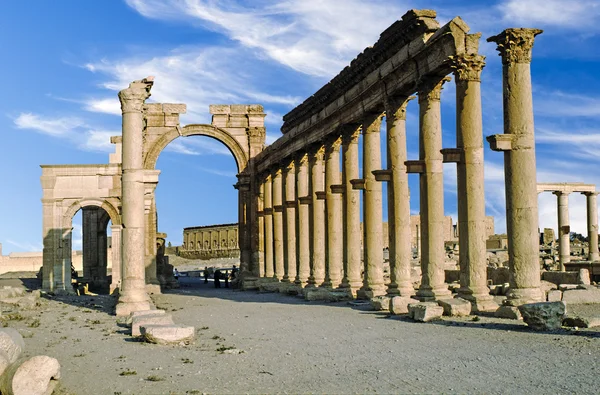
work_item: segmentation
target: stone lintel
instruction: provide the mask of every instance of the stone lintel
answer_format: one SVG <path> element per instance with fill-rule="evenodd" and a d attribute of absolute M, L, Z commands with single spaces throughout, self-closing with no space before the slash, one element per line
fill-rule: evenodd
<path fill-rule="evenodd" d="M 421 160 L 408 160 L 410 161 L 405 161 L 405 165 L 407 169 L 407 173 L 414 173 L 418 174 L 426 172 L 425 171 L 425 162 Z"/>
<path fill-rule="evenodd" d="M 494 151 L 509 151 L 513 149 L 513 140 L 514 136 L 510 134 L 498 134 L 496 135 L 487 136 L 486 139 L 490 145 L 490 148 Z"/>
<path fill-rule="evenodd" d="M 277 205 L 273 207 L 274 212 L 278 212 L 279 213 L 284 211 L 284 205 Z"/>
<path fill-rule="evenodd" d="M 372 171 L 372 173 L 375 177 L 376 181 L 380 181 L 385 182 L 391 181 L 392 177 L 392 170 L 386 169 L 384 170 L 376 170 Z"/>
<path fill-rule="evenodd" d="M 309 205 L 312 203 L 312 197 L 310 196 L 302 196 L 304 197 L 299 197 L 298 200 L 300 204 Z"/>
<path fill-rule="evenodd" d="M 549 192 L 556 193 L 554 192 L 569 194 L 569 193 L 578 192 L 585 194 L 586 193 L 596 193 L 596 188 L 595 184 L 587 184 L 578 182 L 568 183 L 537 183 L 537 189 L 538 193 L 543 192 Z"/>
<path fill-rule="evenodd" d="M 352 189 L 355 190 L 364 190 L 365 188 L 365 180 L 363 179 L 352 179 L 354 180 L 350 180 L 350 182 L 352 185 Z"/>
<path fill-rule="evenodd" d="M 273 209 L 271 208 L 265 208 L 263 211 L 264 215 L 272 215 L 273 213 Z"/>
<path fill-rule="evenodd" d="M 345 189 L 344 185 L 340 184 L 333 184 L 335 185 L 331 185 L 331 189 L 332 193 L 337 194 L 343 194 Z"/>
<path fill-rule="evenodd" d="M 315 193 L 318 200 L 325 200 L 326 198 L 326 192 L 324 191 L 316 191 Z"/>
<path fill-rule="evenodd" d="M 440 150 L 443 156 L 443 163 L 459 163 L 463 161 L 463 149 L 459 148 L 447 148 Z"/>

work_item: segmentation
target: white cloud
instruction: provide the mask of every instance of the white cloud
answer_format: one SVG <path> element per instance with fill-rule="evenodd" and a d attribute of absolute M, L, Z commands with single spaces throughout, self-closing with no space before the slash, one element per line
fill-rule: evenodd
<path fill-rule="evenodd" d="M 508 0 L 498 6 L 503 15 L 504 22 L 524 26 L 555 26 L 582 30 L 592 28 L 597 29 L 597 24 L 600 18 L 600 4 L 595 0 L 546 0 L 542 1 L 538 0 Z"/>
<path fill-rule="evenodd" d="M 551 117 L 600 117 L 600 99 L 596 97 L 559 91 L 546 92 L 542 89 L 536 92 L 535 110 L 536 114 Z"/>
<path fill-rule="evenodd" d="M 84 108 L 86 111 L 103 113 L 120 116 L 122 114 L 119 100 L 115 94 L 113 98 L 95 99 L 89 99 L 84 101 Z"/>
<path fill-rule="evenodd" d="M 168 151 L 188 155 L 224 155 L 229 156 L 232 154 L 227 147 L 222 143 L 216 140 L 214 140 L 208 137 L 196 138 L 196 136 L 192 136 L 183 139 L 179 138 L 174 140 L 164 149 Z"/>
<path fill-rule="evenodd" d="M 41 251 L 43 249 L 43 245 L 40 243 L 22 242 L 14 241 L 10 239 L 6 239 L 6 242 L 24 251 L 29 252 Z"/>

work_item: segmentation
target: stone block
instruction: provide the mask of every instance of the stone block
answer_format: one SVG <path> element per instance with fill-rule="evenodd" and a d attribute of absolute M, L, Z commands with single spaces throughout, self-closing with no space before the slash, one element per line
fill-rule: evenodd
<path fill-rule="evenodd" d="M 0 351 L 4 352 L 10 363 L 14 363 L 20 356 L 25 346 L 23 338 L 19 332 L 12 328 L 0 328 Z"/>
<path fill-rule="evenodd" d="M 177 114 L 173 115 L 165 114 L 165 116 L 164 125 L 168 127 L 174 127 L 178 125 L 179 125 L 179 115 Z"/>
<path fill-rule="evenodd" d="M 390 300 L 392 299 L 388 296 L 385 295 L 381 296 L 376 296 L 370 299 L 371 307 L 376 311 L 385 311 L 389 310 Z"/>
<path fill-rule="evenodd" d="M 158 114 L 147 114 L 146 117 L 146 123 L 147 127 L 163 127 L 165 122 L 164 114 L 160 113 Z"/>
<path fill-rule="evenodd" d="M 212 114 L 228 114 L 231 112 L 230 105 L 218 104 L 213 104 L 209 105 L 209 113 Z"/>
<path fill-rule="evenodd" d="M 489 285 L 490 293 L 490 295 L 502 295 L 502 291 L 503 287 L 502 285 Z"/>
<path fill-rule="evenodd" d="M 468 316 L 471 314 L 472 306 L 470 302 L 464 299 L 460 298 L 454 298 L 452 299 L 446 299 L 438 300 L 438 304 L 443 308 L 443 314 L 447 316 Z"/>
<path fill-rule="evenodd" d="M 578 284 L 589 285 L 591 284 L 590 274 L 588 269 L 582 268 L 584 269 L 580 269 L 578 273 Z"/>
<path fill-rule="evenodd" d="M 563 300 L 562 299 L 562 291 L 558 290 L 549 290 L 547 296 L 547 301 L 551 302 L 555 302 Z"/>
<path fill-rule="evenodd" d="M 132 336 L 141 336 L 141 332 L 140 328 L 143 326 L 156 325 L 174 325 L 171 314 L 164 314 L 160 315 L 147 315 L 134 318 L 132 322 Z"/>
<path fill-rule="evenodd" d="M 240 128 L 244 128 L 248 127 L 248 120 L 247 115 L 243 114 L 231 114 L 229 117 L 227 124 L 227 127 Z"/>
<path fill-rule="evenodd" d="M 577 284 L 560 284 L 558 287 L 558 289 L 564 292 L 564 291 L 569 290 L 577 289 Z"/>
<path fill-rule="evenodd" d="M 316 301 L 335 302 L 352 300 L 353 296 L 350 289 L 340 289 L 318 288 L 307 288 L 303 289 L 304 297 L 307 301 Z"/>
<path fill-rule="evenodd" d="M 519 310 L 522 315 L 524 322 L 530 327 L 535 330 L 543 331 L 560 329 L 562 325 L 563 320 L 566 316 L 566 303 L 562 302 L 543 302 L 526 304 L 519 306 Z"/>
<path fill-rule="evenodd" d="M 186 104 L 176 103 L 163 103 L 162 106 L 163 112 L 166 114 L 181 114 L 186 113 L 187 109 L 187 108 Z"/>
<path fill-rule="evenodd" d="M 229 116 L 226 114 L 216 114 L 212 116 L 212 119 L 211 123 L 213 126 L 222 128 L 227 127 L 228 120 Z"/>
<path fill-rule="evenodd" d="M 253 115 L 248 115 L 248 127 L 252 128 L 253 127 L 264 127 L 264 121 L 265 115 L 263 114 L 255 114 Z"/>
<path fill-rule="evenodd" d="M 557 285 L 564 284 L 577 284 L 578 272 L 568 271 L 569 272 L 549 271 L 545 271 L 541 273 L 541 280 L 546 281 L 553 283 Z"/>
<path fill-rule="evenodd" d="M 302 292 L 302 289 L 298 284 L 286 282 L 281 282 L 280 284 L 279 282 L 278 292 L 283 294 L 292 295 L 297 295 Z"/>
<path fill-rule="evenodd" d="M 389 308 L 390 313 L 396 315 L 404 314 L 408 314 L 409 312 L 408 306 L 411 304 L 416 304 L 420 302 L 415 299 L 409 297 L 401 296 L 395 296 L 390 299 Z"/>
<path fill-rule="evenodd" d="M 569 289 L 564 291 L 563 294 L 562 301 L 569 305 L 569 303 L 576 304 L 587 304 L 600 303 L 600 290 L 596 288 L 590 289 Z"/>
<path fill-rule="evenodd" d="M 423 302 L 425 303 L 409 304 L 409 316 L 414 320 L 420 322 L 428 322 L 434 320 L 441 319 L 444 311 L 443 308 L 434 302 Z"/>
<path fill-rule="evenodd" d="M 522 316 L 518 308 L 514 306 L 500 306 L 496 311 L 494 315 L 498 318 L 502 318 L 518 320 L 522 319 Z"/>
<path fill-rule="evenodd" d="M 258 104 L 251 104 L 247 106 L 247 112 L 250 114 L 259 114 L 264 113 L 264 108 L 262 105 Z"/>
<path fill-rule="evenodd" d="M 53 393 L 60 377 L 60 364 L 56 359 L 48 356 L 35 356 L 28 359 L 18 361 L 7 368 L 0 379 L 0 393 L 10 395 L 48 395 Z"/>
<path fill-rule="evenodd" d="M 19 287 L 6 286 L 1 288 L 0 289 L 0 301 L 1 299 L 10 298 L 14 298 L 19 297 L 25 295 L 26 291 L 25 288 Z"/>
<path fill-rule="evenodd" d="M 265 293 L 275 292 L 279 292 L 280 282 L 275 280 L 276 281 L 260 281 L 259 284 L 259 291 Z"/>
<path fill-rule="evenodd" d="M 566 317 L 563 321 L 563 326 L 570 327 L 586 328 L 599 327 L 600 325 L 600 317 L 583 317 L 578 316 L 574 317 Z"/>
<path fill-rule="evenodd" d="M 153 309 L 152 310 L 148 310 L 136 311 L 133 312 L 127 317 L 126 322 L 127 325 L 131 326 L 132 323 L 134 318 L 136 318 L 144 316 L 151 316 L 162 315 L 166 314 L 166 310 Z"/>
<path fill-rule="evenodd" d="M 163 111 L 163 105 L 160 103 L 147 103 L 145 104 L 146 114 L 158 113 L 162 113 Z"/>
<path fill-rule="evenodd" d="M 248 112 L 248 107 L 247 105 L 239 104 L 233 104 L 231 105 L 230 106 L 230 113 L 233 114 L 247 114 Z"/>
<path fill-rule="evenodd" d="M 145 325 L 140 328 L 141 334 L 144 338 L 144 340 L 150 343 L 161 344 L 171 344 L 175 343 L 188 342 L 193 340 L 195 336 L 195 328 L 190 326 L 164 325 Z"/>

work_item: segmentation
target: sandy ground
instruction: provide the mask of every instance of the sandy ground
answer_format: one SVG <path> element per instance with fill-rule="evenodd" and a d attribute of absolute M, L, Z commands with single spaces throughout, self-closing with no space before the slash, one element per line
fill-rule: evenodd
<path fill-rule="evenodd" d="M 162 346 L 143 343 L 131 338 L 128 331 L 111 313 L 115 299 L 109 296 L 55 297 L 42 299 L 39 308 L 17 312 L 3 311 L 6 324 L 19 330 L 25 338 L 27 355 L 45 354 L 57 358 L 62 365 L 61 394 L 173 394 L 228 393 L 447 393 L 598 393 L 598 375 L 600 360 L 600 329 L 564 330 L 551 333 L 532 333 L 523 323 L 486 317 L 443 320 L 425 324 L 370 311 L 347 303 L 321 304 L 283 295 L 217 289 L 199 279 L 181 277 L 182 288 L 154 297 L 156 305 L 169 311 L 177 323 L 196 326 L 197 340 L 188 346 Z M 600 315 L 600 306 L 570 306 L 568 310 Z M 19 280 L 0 280 L 2 285 Z"/>

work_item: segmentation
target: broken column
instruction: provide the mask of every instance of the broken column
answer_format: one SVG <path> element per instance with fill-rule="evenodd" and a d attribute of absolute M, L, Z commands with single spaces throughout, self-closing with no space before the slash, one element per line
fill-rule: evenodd
<path fill-rule="evenodd" d="M 598 192 L 585 192 L 587 203 L 587 223 L 589 246 L 589 254 L 588 259 L 591 261 L 596 261 L 600 260 L 598 248 L 598 221 L 597 198 Z"/>
<path fill-rule="evenodd" d="M 565 271 L 565 264 L 570 262 L 570 241 L 569 206 L 568 192 L 560 191 L 556 191 L 552 193 L 557 196 L 558 216 L 559 249 L 559 271 Z"/>
<path fill-rule="evenodd" d="M 421 257 L 422 279 L 421 285 L 417 293 L 417 299 L 424 301 L 430 301 L 450 296 L 451 294 L 445 281 L 444 263 L 445 259 L 444 236 L 444 205 L 443 174 L 442 137 L 440 99 L 442 86 L 446 78 L 435 78 L 424 80 L 420 85 L 418 94 L 420 127 L 419 132 L 419 158 L 424 166 L 424 172 L 420 173 L 420 211 L 421 233 Z"/>
<path fill-rule="evenodd" d="M 471 302 L 474 311 L 495 311 L 498 307 L 489 293 L 487 282 L 486 240 L 487 235 L 486 228 L 484 184 L 484 162 L 480 82 L 481 72 L 485 64 L 483 55 L 465 55 L 454 59 L 456 90 L 457 134 L 457 145 L 460 155 L 457 165 L 457 176 L 459 247 L 460 286 L 458 293 L 460 297 Z"/>
<path fill-rule="evenodd" d="M 144 172 L 142 160 L 144 121 L 143 106 L 145 101 L 150 95 L 150 90 L 153 84 L 153 77 L 149 77 L 143 80 L 132 82 L 128 88 L 119 92 L 122 112 L 122 135 L 123 139 L 122 182 L 122 284 L 116 309 L 117 316 L 125 316 L 134 311 L 147 310 L 151 308 L 151 302 L 146 291 L 145 280 L 145 241 Z"/>
<path fill-rule="evenodd" d="M 503 76 L 504 134 L 487 137 L 492 149 L 498 151 L 504 151 L 506 195 L 506 212 L 509 256 L 510 290 L 504 303 L 506 307 L 541 301 L 539 251 L 538 218 L 538 200 L 537 191 L 534 126 L 530 69 L 531 53 L 535 36 L 543 31 L 536 29 L 507 29 L 497 36 L 489 37 L 488 41 L 495 42 L 502 58 Z"/>

